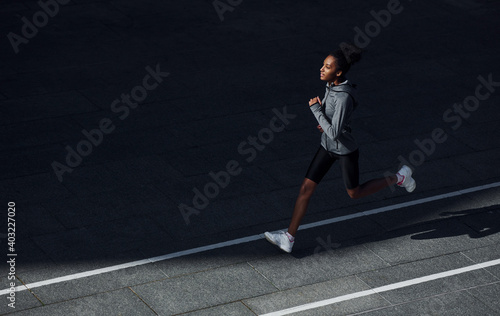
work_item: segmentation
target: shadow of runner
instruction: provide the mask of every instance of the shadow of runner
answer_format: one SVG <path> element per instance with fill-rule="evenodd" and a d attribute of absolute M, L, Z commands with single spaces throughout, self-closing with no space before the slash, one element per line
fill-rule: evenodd
<path fill-rule="evenodd" d="M 417 240 L 432 239 L 457 236 L 459 235 L 466 234 L 471 238 L 481 238 L 495 234 L 500 232 L 500 205 L 494 205 L 489 207 L 466 210 L 454 212 L 444 212 L 439 214 L 442 216 L 450 216 L 453 218 L 458 218 L 461 222 L 474 231 L 472 235 L 469 230 L 445 231 L 437 229 L 414 235 L 410 238 Z"/>
<path fill-rule="evenodd" d="M 344 248 L 363 244 L 376 243 L 381 241 L 395 239 L 405 236 L 410 236 L 410 240 L 431 240 L 463 236 L 473 239 L 479 239 L 500 233 L 500 205 L 493 205 L 488 207 L 465 210 L 454 212 L 443 212 L 439 214 L 442 218 L 422 222 L 404 227 L 399 227 L 393 230 L 385 230 L 378 233 L 350 240 L 338 240 L 338 233 L 333 239 L 331 237 L 335 232 L 327 233 L 326 239 L 320 236 L 316 238 L 317 243 L 315 247 L 309 247 L 290 253 L 294 258 L 301 259 L 317 255 L 321 253 L 334 251 L 339 248 Z"/>

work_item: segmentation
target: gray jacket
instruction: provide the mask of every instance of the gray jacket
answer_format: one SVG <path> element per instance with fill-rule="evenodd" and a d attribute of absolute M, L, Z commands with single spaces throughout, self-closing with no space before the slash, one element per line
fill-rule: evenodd
<path fill-rule="evenodd" d="M 351 133 L 351 129 L 349 125 L 351 120 L 351 116 L 357 104 L 355 100 L 355 87 L 346 80 L 341 84 L 336 86 L 332 84 L 332 86 L 326 85 L 326 92 L 322 102 L 322 107 L 319 103 L 313 104 L 310 108 L 324 132 L 321 134 L 321 144 L 327 151 L 341 155 L 345 155 L 355 151 L 358 147 L 357 143 Z"/>

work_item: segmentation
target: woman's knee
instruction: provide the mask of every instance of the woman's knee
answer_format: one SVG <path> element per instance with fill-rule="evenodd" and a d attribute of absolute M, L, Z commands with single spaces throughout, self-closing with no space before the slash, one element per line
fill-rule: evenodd
<path fill-rule="evenodd" d="M 317 185 L 316 183 L 311 180 L 307 179 L 302 183 L 300 190 L 299 195 L 303 197 L 311 197 Z"/>
<path fill-rule="evenodd" d="M 353 189 L 347 189 L 347 192 L 350 198 L 353 199 L 357 199 L 361 197 L 360 193 L 359 186 Z"/>

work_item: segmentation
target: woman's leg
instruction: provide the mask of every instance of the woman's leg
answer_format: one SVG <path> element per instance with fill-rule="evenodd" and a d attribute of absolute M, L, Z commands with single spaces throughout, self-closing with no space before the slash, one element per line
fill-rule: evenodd
<path fill-rule="evenodd" d="M 295 236 L 301 221 L 307 209 L 309 201 L 317 186 L 333 164 L 337 159 L 333 157 L 321 146 L 320 146 L 309 166 L 304 180 L 300 188 L 299 194 L 297 198 L 288 231 L 289 235 Z"/>
<path fill-rule="evenodd" d="M 387 187 L 397 183 L 397 179 L 396 175 L 392 175 L 382 178 L 373 179 L 364 183 L 359 186 L 359 168 L 358 161 L 360 152 L 356 151 L 351 154 L 339 157 L 339 161 L 344 179 L 347 191 L 350 197 L 354 199 L 361 198 L 378 192 Z"/>
<path fill-rule="evenodd" d="M 305 178 L 301 186 L 295 205 L 291 221 L 288 229 L 288 233 L 293 236 L 295 236 L 301 221 L 307 210 L 308 204 L 310 199 L 316 188 L 318 184 L 311 180 L 307 178 Z"/>
<path fill-rule="evenodd" d="M 347 189 L 349 196 L 354 199 L 360 198 L 376 193 L 389 186 L 393 185 L 397 183 L 397 178 L 394 174 L 385 178 L 379 178 L 370 180 L 364 183 L 353 189 Z"/>

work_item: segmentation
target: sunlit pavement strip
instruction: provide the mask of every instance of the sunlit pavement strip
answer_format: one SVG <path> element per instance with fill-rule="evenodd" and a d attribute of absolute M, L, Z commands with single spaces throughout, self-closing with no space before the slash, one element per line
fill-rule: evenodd
<path fill-rule="evenodd" d="M 430 275 L 409 280 L 395 283 L 367 290 L 341 296 L 316 302 L 306 304 L 278 311 L 260 315 L 262 316 L 273 316 L 288 315 L 294 313 L 308 310 L 329 305 L 336 303 L 370 295 L 406 287 L 426 282 L 443 278 L 468 272 L 493 266 L 500 264 L 500 259 L 490 261 L 481 263 L 462 268 L 447 271 Z"/>
<path fill-rule="evenodd" d="M 123 269 L 170 259 L 235 245 L 254 241 L 265 238 L 262 233 L 257 235 L 250 236 L 214 244 L 185 250 L 169 254 L 131 262 L 74 274 L 18 286 L 14 289 L 17 291 L 21 291 L 77 279 L 92 276 Z M 492 188 L 500 187 L 500 182 L 496 182 L 490 184 L 479 186 L 438 195 L 431 197 L 419 199 L 414 201 L 406 202 L 348 215 L 333 218 L 302 225 L 298 230 L 302 230 L 361 217 L 385 212 L 411 206 L 448 198 Z M 0 295 L 4 295 L 10 293 L 12 289 L 5 289 L 0 291 Z M 374 293 L 373 290 L 365 291 L 370 294 L 363 294 L 360 296 L 365 296 Z M 279 316 L 285 314 L 275 314 Z M 358 294 L 365 292 L 359 292 Z"/>

